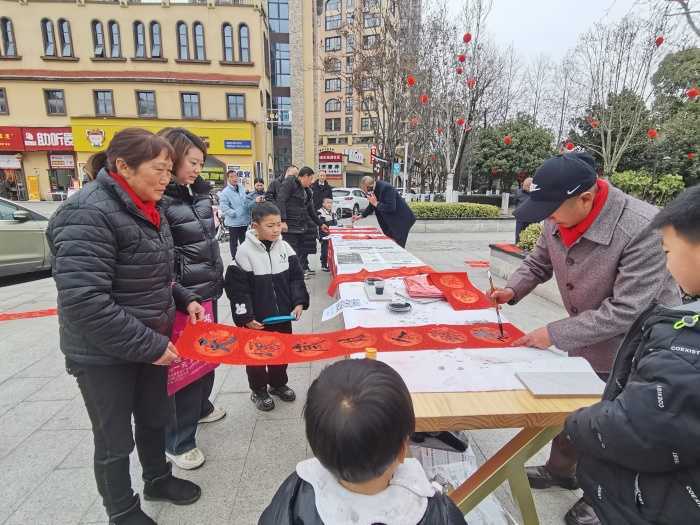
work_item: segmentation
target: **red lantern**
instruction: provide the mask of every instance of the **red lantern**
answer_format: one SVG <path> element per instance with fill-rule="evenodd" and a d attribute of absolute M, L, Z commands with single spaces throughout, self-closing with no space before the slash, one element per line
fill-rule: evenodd
<path fill-rule="evenodd" d="M 659 47 L 663 44 L 665 40 L 663 36 L 659 36 L 655 39 L 655 43 L 657 47 Z"/>
<path fill-rule="evenodd" d="M 491 170 L 491 176 L 494 177 L 498 175 L 497 169 L 494 167 L 492 167 Z"/>
<path fill-rule="evenodd" d="M 473 89 L 475 87 L 476 83 L 476 79 L 472 78 L 469 78 L 467 81 L 467 85 L 469 89 Z"/>
<path fill-rule="evenodd" d="M 599 121 L 594 119 L 590 122 L 591 127 L 595 129 L 598 128 L 599 124 Z"/>
<path fill-rule="evenodd" d="M 572 142 L 568 142 L 565 144 L 565 148 L 569 151 L 572 151 L 574 148 L 575 147 L 573 143 Z"/>
<path fill-rule="evenodd" d="M 466 55 L 462 54 L 459 54 L 457 58 L 459 62 L 464 63 L 466 60 Z"/>
<path fill-rule="evenodd" d="M 472 36 L 471 33 L 468 32 L 464 34 L 463 39 L 464 43 L 468 44 L 472 40 Z"/>
<path fill-rule="evenodd" d="M 407 84 L 409 87 L 413 87 L 416 83 L 416 80 L 414 76 L 409 74 L 406 80 Z"/>
<path fill-rule="evenodd" d="M 456 69 L 456 73 L 459 75 L 463 74 L 464 70 L 463 67 L 459 66 Z"/>
<path fill-rule="evenodd" d="M 687 90 L 687 95 L 690 100 L 694 99 L 700 95 L 700 90 L 696 87 L 692 87 Z"/>
<path fill-rule="evenodd" d="M 440 127 L 439 126 L 436 130 L 437 133 L 439 134 L 443 134 L 444 130 L 444 128 Z"/>
<path fill-rule="evenodd" d="M 457 118 L 455 122 L 456 122 L 457 125 L 461 127 L 464 126 L 465 122 L 465 119 L 460 117 L 461 118 Z"/>
<path fill-rule="evenodd" d="M 510 135 L 506 135 L 503 139 L 504 144 L 507 145 L 511 145 L 512 143 L 512 138 Z"/>
<path fill-rule="evenodd" d="M 417 127 L 420 121 L 419 117 L 412 117 L 410 121 L 410 125 L 414 128 Z"/>
<path fill-rule="evenodd" d="M 432 154 L 434 155 L 431 155 L 431 159 L 432 161 L 436 161 L 437 159 L 436 155 Z"/>
<path fill-rule="evenodd" d="M 429 98 L 427 94 L 422 94 L 421 96 L 420 94 L 419 100 L 422 105 L 427 105 L 429 101 Z"/>
<path fill-rule="evenodd" d="M 656 129 L 655 129 L 652 128 L 647 131 L 647 135 L 649 138 L 650 139 L 656 139 L 658 135 L 658 133 Z"/>
<path fill-rule="evenodd" d="M 688 152 L 687 154 L 687 158 L 692 161 L 695 157 L 696 154 L 693 152 Z"/>

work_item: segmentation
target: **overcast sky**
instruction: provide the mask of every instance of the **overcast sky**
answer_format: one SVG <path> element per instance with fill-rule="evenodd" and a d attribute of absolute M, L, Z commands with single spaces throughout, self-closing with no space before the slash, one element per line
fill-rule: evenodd
<path fill-rule="evenodd" d="M 639 0 L 493 0 L 493 8 L 487 20 L 488 31 L 502 47 L 513 43 L 521 56 L 530 60 L 541 53 L 548 53 L 554 60 L 562 57 L 568 49 L 575 46 L 578 35 L 591 27 L 595 22 L 603 20 L 610 21 L 619 19 L 630 12 L 634 6 L 639 4 Z M 462 9 L 465 0 L 447 0 L 457 16 Z"/>

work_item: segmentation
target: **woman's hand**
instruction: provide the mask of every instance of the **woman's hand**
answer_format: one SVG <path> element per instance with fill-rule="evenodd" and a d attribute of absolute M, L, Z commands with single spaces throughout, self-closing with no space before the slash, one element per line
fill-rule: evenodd
<path fill-rule="evenodd" d="M 168 344 L 165 351 L 160 358 L 153 363 L 155 365 L 164 366 L 168 366 L 173 363 L 181 361 L 177 349 L 172 342 L 168 342 Z"/>
<path fill-rule="evenodd" d="M 199 302 L 194 301 L 189 303 L 186 309 L 189 315 L 191 323 L 194 324 L 204 319 L 206 313 L 204 309 Z"/>
<path fill-rule="evenodd" d="M 320 230 L 325 233 L 328 234 L 330 231 L 328 225 L 324 224 L 320 226 Z"/>
<path fill-rule="evenodd" d="M 303 305 L 298 305 L 293 309 L 292 314 L 298 321 L 301 318 L 303 310 Z"/>
<path fill-rule="evenodd" d="M 257 330 L 261 330 L 265 327 L 261 323 L 255 320 L 248 322 L 246 325 L 247 328 Z"/>

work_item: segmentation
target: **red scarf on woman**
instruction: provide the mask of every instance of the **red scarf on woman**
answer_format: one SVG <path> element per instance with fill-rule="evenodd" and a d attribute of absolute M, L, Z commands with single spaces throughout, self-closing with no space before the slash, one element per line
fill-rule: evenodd
<path fill-rule="evenodd" d="M 593 206 L 590 212 L 586 218 L 578 224 L 570 228 L 559 225 L 560 238 L 566 247 L 570 247 L 586 232 L 596 219 L 605 205 L 608 195 L 609 186 L 605 180 L 597 179 L 597 185 L 598 191 L 594 197 Z"/>
<path fill-rule="evenodd" d="M 129 196 L 134 203 L 148 221 L 154 225 L 156 229 L 160 229 L 160 225 L 161 219 L 160 214 L 154 202 L 144 202 L 133 190 L 126 181 L 120 174 L 113 172 L 109 172 L 109 174 Z"/>

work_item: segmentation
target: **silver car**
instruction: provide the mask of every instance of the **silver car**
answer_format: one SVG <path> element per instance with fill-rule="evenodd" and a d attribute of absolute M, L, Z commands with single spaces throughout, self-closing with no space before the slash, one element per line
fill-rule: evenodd
<path fill-rule="evenodd" d="M 51 256 L 45 233 L 49 220 L 45 212 L 34 211 L 28 207 L 0 197 L 0 277 L 46 270 L 51 267 Z"/>

